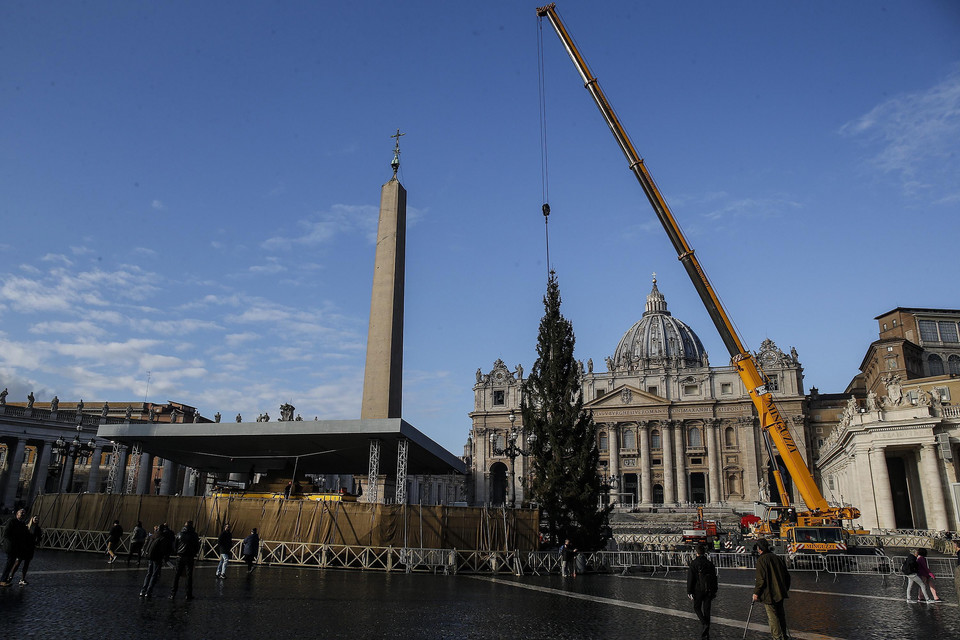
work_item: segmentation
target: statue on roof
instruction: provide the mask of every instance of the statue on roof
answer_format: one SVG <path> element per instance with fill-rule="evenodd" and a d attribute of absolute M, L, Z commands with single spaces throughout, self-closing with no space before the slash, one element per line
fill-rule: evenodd
<path fill-rule="evenodd" d="M 9 392 L 8 393 L 8 388 L 5 387 L 1 392 L 0 390 L 0 406 L 6 405 L 6 398 Z"/>
<path fill-rule="evenodd" d="M 57 395 L 56 395 L 52 398 L 50 406 L 50 411 L 55 414 L 58 410 L 59 406 L 59 399 Z"/>
<path fill-rule="evenodd" d="M 285 403 L 280 406 L 280 421 L 293 421 L 294 416 L 295 408 L 291 403 Z"/>
<path fill-rule="evenodd" d="M 32 391 L 28 394 L 27 399 L 28 401 L 27 408 L 33 408 L 35 400 L 35 398 L 33 393 Z"/>

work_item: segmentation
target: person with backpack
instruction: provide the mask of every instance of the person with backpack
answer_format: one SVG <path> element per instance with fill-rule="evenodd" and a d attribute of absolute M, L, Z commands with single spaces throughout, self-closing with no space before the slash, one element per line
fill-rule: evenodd
<path fill-rule="evenodd" d="M 702 624 L 701 640 L 709 640 L 710 627 L 711 605 L 718 589 L 717 572 L 715 565 L 706 555 L 706 547 L 702 543 L 697 545 L 695 550 L 696 556 L 688 565 L 687 586 L 687 595 L 693 602 L 693 610 Z"/>
<path fill-rule="evenodd" d="M 917 556 L 918 570 L 917 574 L 926 586 L 933 597 L 932 603 L 941 603 L 942 601 L 938 595 L 934 585 L 935 574 L 929 568 L 926 557 L 927 555 L 927 548 L 919 548 L 917 551 Z"/>
<path fill-rule="evenodd" d="M 127 566 L 129 566 L 133 557 L 136 556 L 138 568 L 141 564 L 142 555 L 144 543 L 147 537 L 147 532 L 143 527 L 141 521 L 138 521 L 131 534 L 131 543 L 126 562 Z"/>
<path fill-rule="evenodd" d="M 193 600 L 193 573 L 196 557 L 200 550 L 201 544 L 200 539 L 194 528 L 193 521 L 187 521 L 176 538 L 175 550 L 177 555 L 176 571 L 169 599 L 175 599 L 181 577 L 186 575 L 186 600 Z"/>
<path fill-rule="evenodd" d="M 154 532 L 147 537 L 144 545 L 143 554 L 148 558 L 148 571 L 139 595 L 147 598 L 152 597 L 152 591 L 159 578 L 160 572 L 170 552 L 171 546 L 169 538 L 165 535 L 166 525 L 162 524 L 154 527 Z"/>
<path fill-rule="evenodd" d="M 919 601 L 912 598 L 911 592 L 914 583 L 918 585 L 927 603 L 931 602 L 932 598 L 927 586 L 918 574 L 920 568 L 917 558 L 917 554 L 920 550 L 912 550 L 907 556 L 901 567 L 901 573 L 907 578 L 906 591 L 906 599 L 907 603 L 914 603 Z"/>
<path fill-rule="evenodd" d="M 241 550 L 242 556 L 248 567 L 248 574 L 252 573 L 255 567 L 255 563 L 259 554 L 260 544 L 260 538 L 258 534 L 257 528 L 252 528 L 250 535 L 243 539 Z"/>

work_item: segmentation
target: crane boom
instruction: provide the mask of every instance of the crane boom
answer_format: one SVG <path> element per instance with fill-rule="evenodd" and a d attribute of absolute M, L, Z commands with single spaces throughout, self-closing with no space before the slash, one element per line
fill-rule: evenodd
<path fill-rule="evenodd" d="M 767 383 L 752 354 L 745 348 L 721 302 L 668 206 L 599 85 L 556 12 L 555 3 L 536 9 L 540 18 L 548 18 L 627 160 L 630 169 L 638 180 L 721 337 L 760 417 L 761 430 L 772 440 L 812 517 L 817 520 L 826 519 L 850 519 L 859 517 L 859 511 L 852 508 L 831 507 L 821 493 L 803 459 L 785 421 L 779 413 Z M 770 461 L 776 469 L 776 460 Z"/>

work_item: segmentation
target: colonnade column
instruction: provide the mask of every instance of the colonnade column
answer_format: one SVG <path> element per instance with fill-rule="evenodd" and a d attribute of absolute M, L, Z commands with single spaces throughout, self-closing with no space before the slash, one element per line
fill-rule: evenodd
<path fill-rule="evenodd" d="M 676 463 L 677 485 L 677 492 L 676 501 L 683 503 L 689 502 L 689 496 L 687 490 L 687 478 L 686 459 L 684 443 L 685 439 L 685 429 L 682 422 L 674 421 L 674 436 Z"/>
<path fill-rule="evenodd" d="M 717 425 L 719 421 L 716 419 L 707 419 L 705 422 L 705 431 L 704 438 L 708 456 L 709 483 L 708 494 L 708 502 L 713 503 L 718 503 L 722 502 L 722 494 L 719 453 L 717 435 Z"/>
<path fill-rule="evenodd" d="M 878 527 L 882 529 L 892 529 L 896 527 L 891 488 L 886 458 L 883 447 L 874 446 L 869 451 L 869 459 L 872 478 L 863 478 L 861 473 L 861 480 L 873 484 L 877 516 Z"/>
<path fill-rule="evenodd" d="M 151 488 L 153 468 L 153 455 L 145 452 L 141 456 L 139 467 L 139 472 L 137 480 L 137 485 L 135 489 L 136 494 L 141 495 L 147 495 L 151 493 Z"/>
<path fill-rule="evenodd" d="M 177 467 L 178 465 L 169 459 L 165 459 L 162 468 L 163 469 L 160 487 L 160 495 L 173 495 L 177 472 L 178 471 Z"/>
<path fill-rule="evenodd" d="M 71 456 L 69 453 L 62 455 L 62 460 L 63 458 L 59 488 L 59 493 L 71 493 L 71 487 L 73 480 L 73 475 L 77 460 L 76 454 Z"/>
<path fill-rule="evenodd" d="M 878 498 L 877 493 L 878 477 L 873 469 L 877 466 L 877 456 L 872 455 L 869 447 L 864 446 L 855 448 L 849 455 L 848 463 L 839 468 L 836 477 L 836 491 L 839 496 L 843 496 L 846 502 L 856 505 L 861 512 L 861 522 L 865 528 L 871 529 L 881 527 L 877 511 Z"/>
<path fill-rule="evenodd" d="M 609 424 L 607 429 L 608 441 L 608 457 L 610 474 L 611 478 L 616 478 L 618 488 L 622 487 L 620 481 L 619 458 L 619 426 L 615 424 Z M 616 497 L 611 496 L 609 501 L 611 505 L 616 503 Z"/>
<path fill-rule="evenodd" d="M 638 426 L 637 435 L 639 439 L 640 455 L 640 498 L 639 502 L 643 504 L 652 504 L 651 479 L 651 462 L 649 432 L 649 421 L 639 421 Z"/>
<path fill-rule="evenodd" d="M 101 462 L 103 450 L 103 444 L 96 445 L 90 459 L 90 466 L 87 484 L 87 493 L 99 493 L 100 489 L 101 466 Z"/>
<path fill-rule="evenodd" d="M 947 530 L 948 526 L 945 502 L 939 467 L 937 460 L 936 443 L 926 443 L 921 446 L 920 453 L 920 459 L 923 500 L 927 515 L 927 529 Z"/>
<path fill-rule="evenodd" d="M 0 504 L 8 508 L 12 508 L 16 500 L 16 495 L 25 454 L 26 440 L 17 438 L 16 443 L 13 447 L 13 456 L 8 458 L 8 468 L 5 474 L 4 485 Z"/>
<path fill-rule="evenodd" d="M 31 481 L 27 499 L 28 503 L 32 503 L 39 494 L 45 491 L 52 443 L 43 439 L 36 447 L 36 455 L 33 474 Z"/>
<path fill-rule="evenodd" d="M 676 503 L 673 464 L 674 466 L 673 453 L 672 421 L 663 421 L 660 423 L 662 447 L 662 456 L 664 480 L 664 504 Z"/>

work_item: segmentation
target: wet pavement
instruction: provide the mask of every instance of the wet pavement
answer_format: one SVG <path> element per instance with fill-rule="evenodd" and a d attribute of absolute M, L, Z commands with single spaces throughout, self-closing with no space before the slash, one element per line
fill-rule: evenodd
<path fill-rule="evenodd" d="M 244 565 L 231 563 L 227 579 L 220 581 L 214 577 L 215 562 L 197 563 L 193 601 L 184 600 L 183 583 L 177 601 L 167 599 L 174 571 L 165 567 L 152 600 L 137 597 L 146 569 L 127 568 L 122 560 L 110 566 L 97 554 L 38 551 L 31 567 L 30 585 L 0 589 L 0 638 L 106 639 L 119 638 L 261 639 L 298 638 L 524 638 L 575 639 L 699 638 L 699 627 L 687 598 L 681 571 L 664 576 L 592 574 L 566 579 L 555 576 L 455 576 L 309 569 L 261 566 L 248 576 Z M 787 608 L 788 624 L 795 639 L 956 638 L 960 615 L 952 578 L 943 575 L 936 583 L 943 605 L 907 604 L 901 577 L 842 576 L 834 583 L 831 576 L 795 572 Z M 752 571 L 721 570 L 720 591 L 713 608 L 713 638 L 742 639 L 750 604 Z M 763 607 L 755 606 L 746 638 L 769 638 Z"/>

